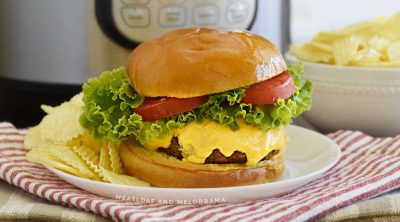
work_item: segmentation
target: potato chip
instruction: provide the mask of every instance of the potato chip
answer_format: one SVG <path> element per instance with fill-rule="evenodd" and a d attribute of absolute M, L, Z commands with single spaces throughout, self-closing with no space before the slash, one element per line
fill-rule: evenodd
<path fill-rule="evenodd" d="M 73 139 L 66 143 L 67 146 L 71 148 L 73 148 L 77 146 L 82 146 L 83 143 L 82 142 L 81 136 L 78 137 Z"/>
<path fill-rule="evenodd" d="M 112 171 L 111 162 L 109 153 L 108 144 L 107 142 L 103 142 L 101 148 L 99 164 L 99 166 L 104 168 L 104 169 Z"/>
<path fill-rule="evenodd" d="M 147 187 L 150 186 L 149 183 L 143 181 L 135 177 L 125 175 L 117 174 L 102 167 L 100 167 L 101 170 L 104 176 L 105 180 L 109 182 L 114 184 L 118 184 L 134 186 L 143 186 Z"/>
<path fill-rule="evenodd" d="M 83 101 L 83 94 L 82 92 L 78 94 L 74 96 L 73 96 L 69 102 L 71 105 L 78 109 L 82 108 L 84 106 Z"/>
<path fill-rule="evenodd" d="M 91 149 L 97 153 L 100 153 L 101 148 L 102 144 L 101 140 L 96 139 L 87 131 L 85 131 L 81 136 L 82 144 L 83 146 Z"/>
<path fill-rule="evenodd" d="M 357 52 L 356 53 L 350 63 L 352 65 L 356 65 L 366 63 L 372 63 L 379 62 L 381 57 L 381 54 L 377 51 L 373 49 L 369 48 L 370 49 L 364 49 Z"/>
<path fill-rule="evenodd" d="M 335 42 L 333 45 L 333 51 L 332 49 L 334 59 L 336 64 L 341 65 L 348 65 L 352 59 L 356 54 L 361 44 L 361 40 L 355 36 L 349 36 L 351 37 Z"/>
<path fill-rule="evenodd" d="M 290 47 L 291 54 L 293 54 L 298 57 L 304 60 L 312 62 L 321 62 L 328 63 L 333 60 L 331 59 L 333 58 L 332 53 L 326 50 L 323 50 L 319 47 L 315 46 L 315 44 L 308 43 L 304 43 L 306 44 L 292 45 Z"/>
<path fill-rule="evenodd" d="M 346 35 L 341 35 L 337 33 L 333 32 L 319 32 L 313 37 L 311 42 L 315 42 L 332 45 L 335 41 L 344 37 L 346 37 Z"/>
<path fill-rule="evenodd" d="M 378 52 L 384 52 L 390 43 L 391 42 L 387 39 L 383 37 L 379 36 L 374 36 L 368 40 L 368 47 L 377 51 Z"/>
<path fill-rule="evenodd" d="M 108 143 L 109 157 L 110 155 L 111 168 L 114 173 L 120 174 L 124 172 L 124 170 L 123 170 L 120 156 L 119 152 L 120 150 L 120 146 L 122 146 L 124 145 L 122 144 L 119 146 L 110 142 Z"/>
<path fill-rule="evenodd" d="M 99 155 L 92 150 L 85 147 L 80 146 L 76 146 L 72 148 L 78 155 L 79 156 L 85 161 L 89 161 L 96 165 L 99 165 Z"/>
<path fill-rule="evenodd" d="M 124 170 L 123 170 L 121 161 L 119 153 L 119 145 L 114 144 L 110 142 L 103 141 L 101 148 L 100 158 L 99 165 L 104 168 L 108 170 L 118 174 L 123 173 Z"/>
<path fill-rule="evenodd" d="M 87 166 L 101 178 L 103 178 L 104 177 L 99 167 L 99 154 L 96 153 L 92 150 L 85 147 L 79 146 L 75 146 L 72 148 L 75 153 L 85 162 Z"/>
<path fill-rule="evenodd" d="M 357 33 L 360 34 L 366 34 L 365 32 L 371 29 L 375 26 L 384 22 L 384 17 L 379 17 L 375 19 L 370 21 L 354 24 L 344 28 L 326 32 L 321 32 L 317 34 L 313 37 L 312 42 L 318 42 L 328 44 L 332 44 L 339 40 L 346 38 L 351 35 L 353 35 Z"/>
<path fill-rule="evenodd" d="M 326 52 L 332 52 L 332 45 L 322 43 L 316 42 L 311 42 L 310 45 L 315 48 Z"/>
<path fill-rule="evenodd" d="M 28 152 L 26 155 L 26 159 L 31 162 L 37 163 L 63 171 L 70 174 L 85 178 L 89 178 L 84 174 L 80 171 L 75 168 L 70 166 L 67 164 L 62 160 L 58 158 L 53 156 L 47 148 L 37 147 Z"/>
<path fill-rule="evenodd" d="M 400 62 L 400 42 L 396 42 L 391 44 L 387 47 L 387 52 L 388 60 L 391 61 L 396 62 Z"/>
<path fill-rule="evenodd" d="M 69 103 L 64 103 L 58 107 L 54 108 L 50 113 L 43 118 L 38 127 L 40 128 L 40 133 L 43 141 L 53 141 L 54 143 L 65 144 L 70 140 L 82 134 L 84 130 L 80 124 L 79 120 L 81 113 L 81 109 L 74 106 Z"/>
<path fill-rule="evenodd" d="M 25 137 L 24 141 L 24 145 L 25 149 L 29 150 L 39 146 L 45 142 L 42 140 L 39 127 L 37 127 L 37 126 L 30 129 Z"/>
<path fill-rule="evenodd" d="M 348 26 L 334 31 L 337 33 L 341 35 L 351 35 L 355 33 L 361 33 L 366 31 L 367 30 L 375 29 L 373 28 L 383 24 L 385 21 L 385 17 L 381 16 L 378 17 L 369 21 L 362 22 L 351 25 Z"/>
<path fill-rule="evenodd" d="M 379 35 L 384 36 L 390 40 L 393 41 L 400 41 L 400 27 L 399 29 L 400 23 L 400 12 L 397 13 L 387 18 L 381 26 L 377 31 L 378 33 L 379 31 Z"/>
<path fill-rule="evenodd" d="M 61 105 L 54 107 L 43 105 L 41 107 L 47 114 L 42 120 L 38 126 L 40 132 L 41 140 L 45 142 L 52 142 L 57 143 L 64 144 L 68 141 L 82 134 L 83 130 L 79 123 L 79 118 L 81 114 L 83 105 L 82 102 L 82 93 L 81 93 L 74 96 L 70 101 L 62 103 Z"/>
<path fill-rule="evenodd" d="M 73 139 L 68 142 L 67 144 L 69 147 L 80 146 L 90 149 L 97 154 L 100 154 L 100 150 L 102 145 L 102 141 L 94 138 L 88 131 L 85 131 L 85 132 L 76 138 Z"/>
<path fill-rule="evenodd" d="M 56 109 L 66 105 L 79 109 L 81 109 L 83 106 L 83 93 L 79 93 L 79 94 L 74 95 L 69 101 L 65 102 L 58 106 L 53 107 L 48 105 L 42 105 L 40 106 L 43 111 L 47 114 L 49 114 Z"/>
<path fill-rule="evenodd" d="M 41 105 L 40 107 L 46 114 L 50 114 L 55 108 L 51 106 L 47 105 Z"/>
<path fill-rule="evenodd" d="M 63 160 L 69 165 L 74 168 L 78 170 L 89 178 L 98 180 L 100 179 L 86 164 L 78 155 L 67 146 L 52 144 L 54 145 L 49 145 L 49 147 L 47 147 L 52 155 L 58 158 Z"/>

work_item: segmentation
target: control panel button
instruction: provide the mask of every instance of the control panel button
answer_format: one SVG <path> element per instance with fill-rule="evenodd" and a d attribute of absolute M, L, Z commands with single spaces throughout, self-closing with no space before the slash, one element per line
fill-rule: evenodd
<path fill-rule="evenodd" d="M 248 11 L 248 7 L 246 3 L 238 1 L 239 2 L 235 2 L 232 4 L 228 5 L 226 13 L 227 21 L 230 23 L 239 23 L 244 22 L 247 16 Z"/>
<path fill-rule="evenodd" d="M 186 22 L 186 13 L 185 9 L 186 8 L 173 6 L 174 7 L 165 7 L 160 9 L 158 17 L 159 25 L 165 27 L 176 27 L 183 26 Z"/>
<path fill-rule="evenodd" d="M 122 0 L 123 3 L 128 4 L 137 4 L 141 5 L 145 4 L 149 2 L 149 0 Z"/>
<path fill-rule="evenodd" d="M 194 23 L 196 25 L 215 25 L 218 21 L 219 15 L 218 11 L 218 7 L 214 5 L 202 5 L 200 6 L 196 6 L 193 11 Z"/>
<path fill-rule="evenodd" d="M 124 21 L 128 26 L 136 28 L 141 27 L 145 27 L 149 25 L 150 23 L 150 11 L 148 8 L 142 7 L 125 7 L 123 8 L 122 9 L 122 17 Z"/>
<path fill-rule="evenodd" d="M 210 27 L 246 29 L 250 27 L 256 14 L 257 0 L 107 0 L 112 2 L 110 13 L 103 15 L 111 18 L 119 35 L 112 35 L 114 40 L 127 47 L 133 47 L 134 44 L 159 37 L 169 31 L 180 28 L 195 27 Z M 120 41 L 124 38 L 130 41 L 130 45 L 125 41 Z M 109 26 L 109 23 L 104 24 Z"/>
<path fill-rule="evenodd" d="M 184 2 L 184 0 L 160 0 L 161 4 L 169 5 L 172 4 L 180 4 Z"/>

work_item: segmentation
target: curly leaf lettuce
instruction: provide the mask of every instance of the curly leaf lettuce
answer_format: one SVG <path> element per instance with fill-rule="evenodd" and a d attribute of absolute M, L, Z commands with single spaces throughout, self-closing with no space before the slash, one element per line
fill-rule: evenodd
<path fill-rule="evenodd" d="M 225 92 L 211 95 L 206 103 L 199 107 L 199 112 L 201 117 L 205 117 L 215 121 L 221 124 L 227 125 L 234 130 L 238 129 L 239 127 L 236 121 L 236 114 L 239 110 L 238 109 L 238 105 L 241 100 L 245 95 L 245 88 L 238 88 Z"/>
<path fill-rule="evenodd" d="M 84 111 L 80 118 L 81 125 L 88 130 L 94 137 L 109 140 L 115 143 L 119 143 L 124 140 L 134 138 L 142 144 L 149 142 L 156 137 L 162 137 L 170 133 L 171 129 L 184 127 L 188 123 L 194 121 L 201 121 L 204 119 L 210 119 L 231 128 L 233 130 L 239 129 L 237 122 L 237 118 L 243 118 L 245 122 L 266 131 L 273 128 L 291 123 L 292 119 L 307 110 L 311 108 L 311 102 L 312 84 L 308 81 L 302 86 L 301 76 L 303 75 L 303 68 L 302 64 L 291 66 L 288 69 L 298 90 L 287 100 L 280 99 L 276 104 L 270 105 L 257 105 L 239 103 L 245 95 L 245 88 L 239 88 L 224 92 L 211 95 L 206 103 L 191 111 L 164 119 L 153 122 L 144 122 L 141 116 L 133 112 L 133 109 L 137 107 L 143 102 L 143 98 L 132 88 L 130 84 L 124 69 L 122 68 L 107 72 L 102 73 L 100 77 L 90 79 L 83 87 L 83 93 Z"/>
<path fill-rule="evenodd" d="M 137 130 L 143 127 L 142 117 L 132 112 L 132 108 L 137 107 L 143 102 L 143 98 L 134 91 L 131 87 L 129 81 L 126 77 L 125 70 L 121 68 L 108 72 L 103 72 L 99 78 L 91 78 L 83 87 L 83 93 L 84 111 L 80 118 L 81 125 L 89 131 L 95 138 L 103 138 L 115 142 L 119 142 L 122 138 L 133 134 L 137 136 L 139 135 Z"/>
<path fill-rule="evenodd" d="M 94 137 L 108 140 L 113 142 L 118 143 L 132 136 L 136 138 L 142 144 L 150 140 L 154 137 L 161 137 L 169 133 L 171 129 L 176 128 L 183 127 L 185 123 L 194 120 L 197 116 L 192 112 L 184 113 L 165 120 L 160 120 L 153 122 L 143 122 L 141 116 L 131 111 L 143 102 L 143 98 L 132 88 L 126 75 L 125 69 L 121 68 L 108 72 L 103 72 L 99 78 L 91 78 L 83 87 L 83 93 L 84 111 L 80 118 L 81 125 L 88 130 Z"/>
<path fill-rule="evenodd" d="M 257 106 L 250 104 L 241 104 L 240 101 L 245 95 L 245 89 L 243 88 L 235 89 L 230 91 L 212 95 L 206 104 L 199 108 L 205 112 L 201 112 L 205 117 L 213 120 L 228 126 L 233 130 L 238 130 L 237 117 L 243 117 L 246 123 L 253 125 L 266 131 L 270 129 L 275 128 L 281 125 L 286 125 L 291 123 L 293 118 L 310 109 L 312 102 L 311 98 L 312 90 L 312 83 L 307 80 L 303 86 L 302 85 L 301 77 L 304 75 L 303 70 L 303 64 L 301 63 L 295 65 L 289 66 L 288 71 L 291 75 L 295 84 L 297 90 L 288 100 L 279 99 L 277 103 L 272 105 L 261 105 Z"/>

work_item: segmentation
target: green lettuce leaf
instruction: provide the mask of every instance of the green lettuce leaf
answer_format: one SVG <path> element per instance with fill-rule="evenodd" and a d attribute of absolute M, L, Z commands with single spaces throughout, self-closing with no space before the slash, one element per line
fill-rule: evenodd
<path fill-rule="evenodd" d="M 83 93 L 84 111 L 80 118 L 80 124 L 85 128 L 96 138 L 106 139 L 115 143 L 118 143 L 133 136 L 142 144 L 150 140 L 154 137 L 161 137 L 167 135 L 171 129 L 176 128 L 183 127 L 186 123 L 196 119 L 196 115 L 194 111 L 189 112 L 172 117 L 164 120 L 160 120 L 153 122 L 143 122 L 141 116 L 133 112 L 133 108 L 137 107 L 143 102 L 143 98 L 132 88 L 126 75 L 125 69 L 121 68 L 108 72 L 103 72 L 99 78 L 91 78 L 83 87 Z"/>
<path fill-rule="evenodd" d="M 153 122 L 143 122 L 141 116 L 133 112 L 133 108 L 137 107 L 143 102 L 143 98 L 132 88 L 130 84 L 124 69 L 122 68 L 107 72 L 102 73 L 100 77 L 90 79 L 83 87 L 83 93 L 84 111 L 80 119 L 81 125 L 88 130 L 94 137 L 109 140 L 115 143 L 119 143 L 124 140 L 134 138 L 142 144 L 146 143 L 157 137 L 162 137 L 169 134 L 172 129 L 184 127 L 188 123 L 194 121 L 201 121 L 205 119 L 210 119 L 231 128 L 233 130 L 240 129 L 236 120 L 240 117 L 244 119 L 246 123 L 253 125 L 265 131 L 283 125 L 290 124 L 293 118 L 298 116 L 311 107 L 311 102 L 312 84 L 308 81 L 302 85 L 301 77 L 303 74 L 303 67 L 301 63 L 288 68 L 298 90 L 287 100 L 280 99 L 275 105 L 257 105 L 239 103 L 245 95 L 245 88 L 239 88 L 224 92 L 211 95 L 206 103 L 191 111 L 164 119 Z"/>
<path fill-rule="evenodd" d="M 250 124 L 265 130 L 265 131 L 282 125 L 286 125 L 291 123 L 293 118 L 310 109 L 312 104 L 311 96 L 312 92 L 312 83 L 307 80 L 302 87 L 303 66 L 302 62 L 288 67 L 288 71 L 291 75 L 298 90 L 287 100 L 279 99 L 277 103 L 273 105 L 261 105 L 257 106 L 250 104 L 240 104 L 241 99 L 245 96 L 245 89 L 243 88 L 235 89 L 227 92 L 216 94 L 211 96 L 207 103 L 200 107 L 202 115 L 207 118 L 228 126 L 233 130 L 238 130 L 237 117 L 243 117 L 246 123 Z"/>
<path fill-rule="evenodd" d="M 238 104 L 245 95 L 245 88 L 238 88 L 225 92 L 211 95 L 206 103 L 199 107 L 199 113 L 201 117 L 208 118 L 217 122 L 228 126 L 234 130 L 238 129 L 239 127 L 236 121 L 236 114 L 240 109 Z"/>
<path fill-rule="evenodd" d="M 143 102 L 143 98 L 134 91 L 131 86 L 123 68 L 119 68 L 110 72 L 103 72 L 99 78 L 91 78 L 83 87 L 83 93 L 84 111 L 80 118 L 81 125 L 89 131 L 95 138 L 103 138 L 117 143 L 127 136 L 133 135 L 137 137 L 139 136 L 139 131 L 137 131 L 143 127 L 142 117 L 139 115 L 132 112 L 132 108 L 138 107 Z"/>
<path fill-rule="evenodd" d="M 296 89 L 300 89 L 302 85 L 302 76 L 304 75 L 304 71 L 303 70 L 304 66 L 303 63 L 296 63 L 298 64 L 289 65 L 288 68 L 288 72 L 290 73 L 295 85 L 298 88 Z"/>

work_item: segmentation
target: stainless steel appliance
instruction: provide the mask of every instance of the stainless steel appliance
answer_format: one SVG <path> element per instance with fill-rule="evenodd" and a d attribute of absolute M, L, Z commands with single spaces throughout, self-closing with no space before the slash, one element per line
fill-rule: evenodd
<path fill-rule="evenodd" d="M 0 5 L 0 121 L 10 121 L 20 127 L 36 124 L 43 115 L 39 108 L 40 104 L 57 104 L 80 91 L 82 83 L 90 77 L 98 74 L 104 70 L 115 68 L 124 65 L 131 50 L 144 40 L 160 36 L 164 33 L 177 28 L 206 26 L 236 29 L 247 29 L 267 37 L 282 49 L 286 49 L 287 43 L 288 1 L 264 0 L 104 0 L 77 1 L 73 0 L 2 0 Z"/>

